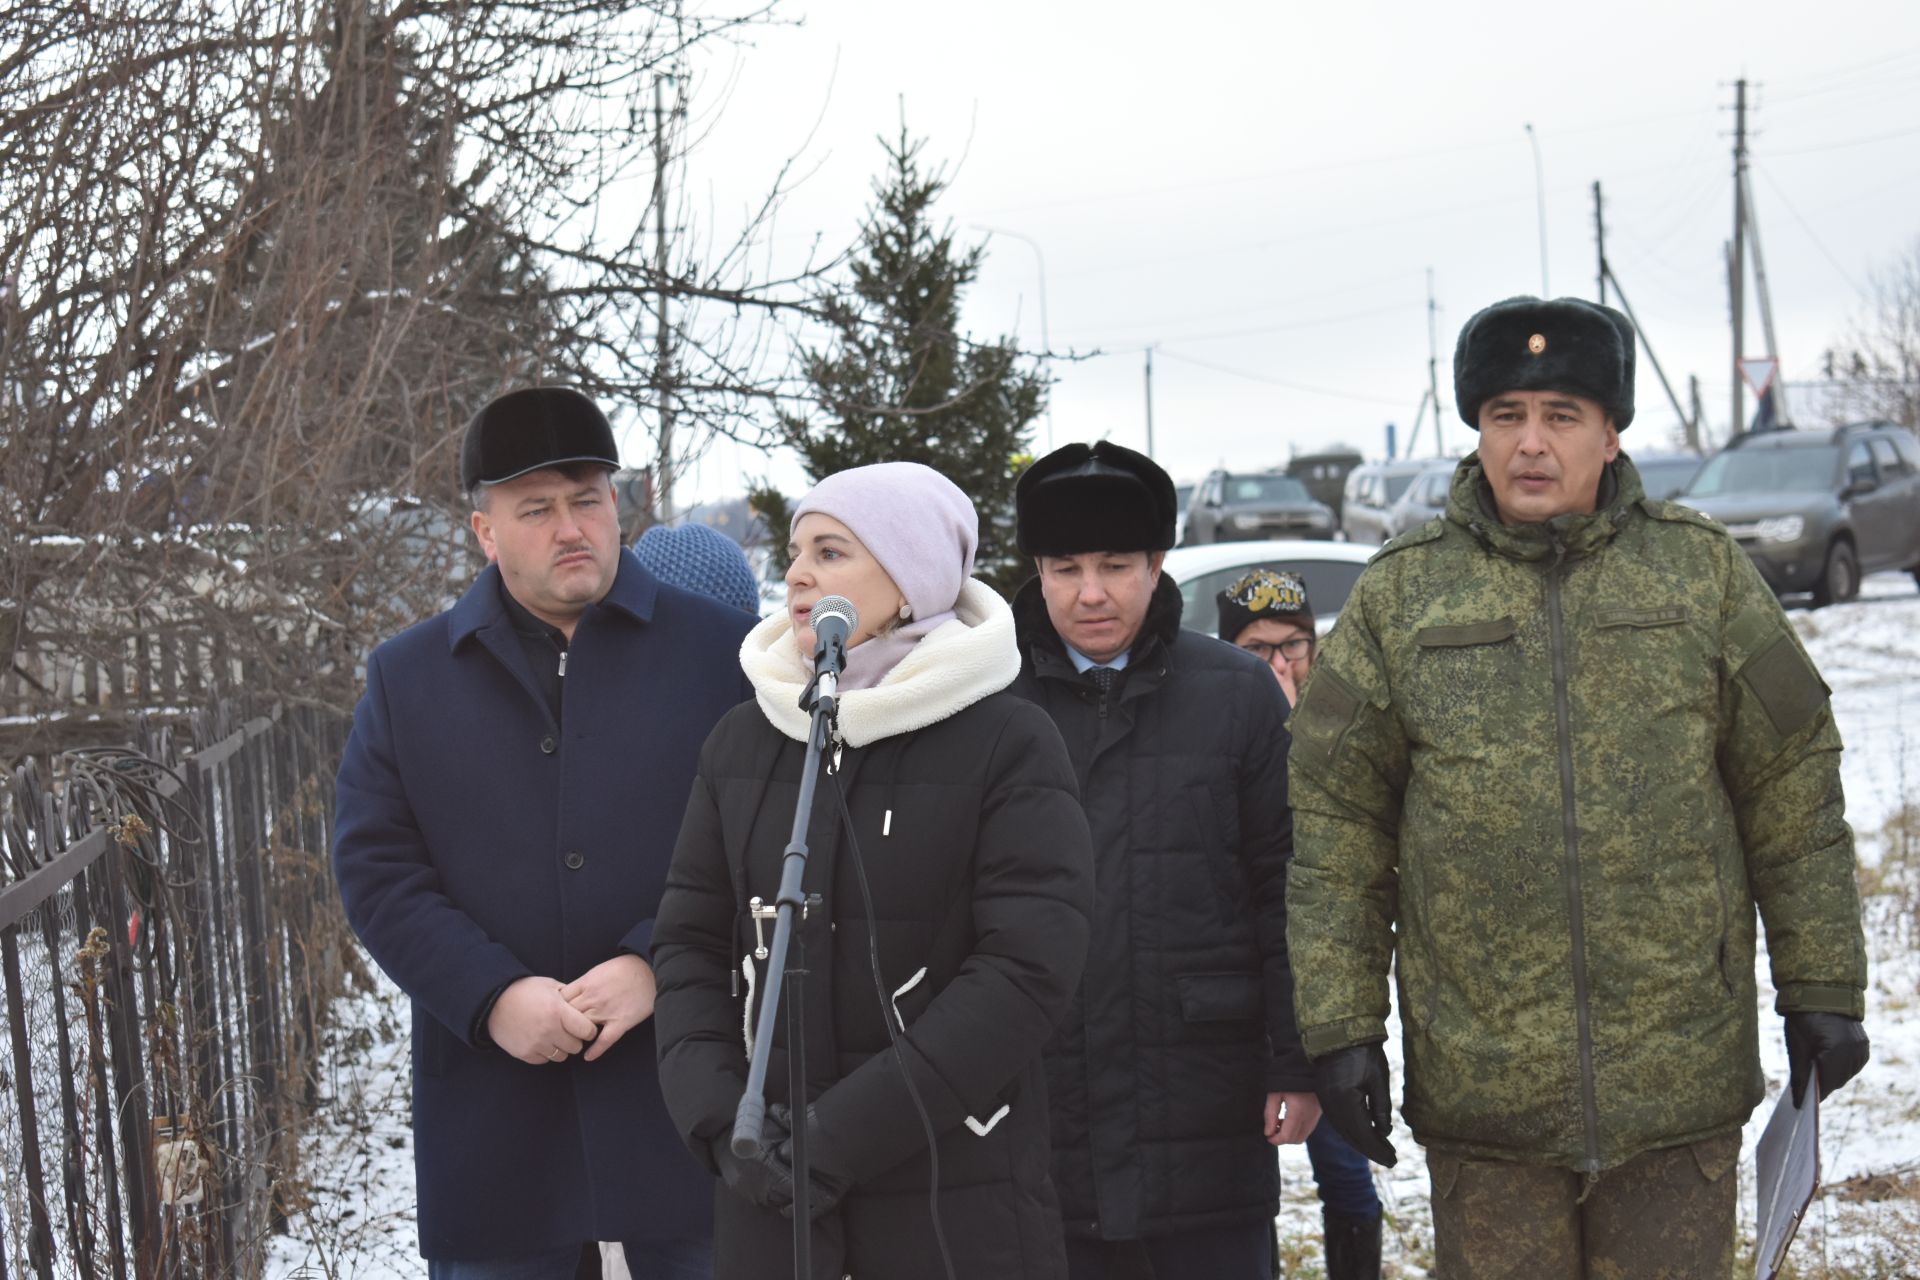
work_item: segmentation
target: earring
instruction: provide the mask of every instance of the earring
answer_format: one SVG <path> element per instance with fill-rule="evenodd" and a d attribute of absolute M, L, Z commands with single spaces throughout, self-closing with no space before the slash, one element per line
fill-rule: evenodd
<path fill-rule="evenodd" d="M 899 608 L 898 615 L 902 622 L 909 621 L 912 616 L 911 603 L 903 602 Z"/>

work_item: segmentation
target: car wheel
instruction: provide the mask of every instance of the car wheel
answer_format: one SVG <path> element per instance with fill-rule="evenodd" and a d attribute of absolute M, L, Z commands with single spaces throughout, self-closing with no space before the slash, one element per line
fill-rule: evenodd
<path fill-rule="evenodd" d="M 1837 539 L 1829 547 L 1821 576 L 1813 590 L 1813 604 L 1818 607 L 1851 600 L 1857 595 L 1860 584 L 1860 574 L 1856 556 L 1850 543 Z"/>

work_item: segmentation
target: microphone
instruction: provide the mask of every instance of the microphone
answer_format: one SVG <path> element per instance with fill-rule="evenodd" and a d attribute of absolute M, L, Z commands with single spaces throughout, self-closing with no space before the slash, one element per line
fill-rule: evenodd
<path fill-rule="evenodd" d="M 857 626 L 857 610 L 850 600 L 837 594 L 821 598 L 809 613 L 809 623 L 814 631 L 816 644 L 814 656 L 815 676 L 819 697 L 831 703 L 837 697 L 837 682 L 845 667 L 847 642 Z"/>
<path fill-rule="evenodd" d="M 816 644 L 814 658 L 817 672 L 831 671 L 837 676 L 844 670 L 846 643 L 857 626 L 858 618 L 856 607 L 845 596 L 832 595 L 821 598 L 813 607 L 808 620 L 815 633 Z"/>

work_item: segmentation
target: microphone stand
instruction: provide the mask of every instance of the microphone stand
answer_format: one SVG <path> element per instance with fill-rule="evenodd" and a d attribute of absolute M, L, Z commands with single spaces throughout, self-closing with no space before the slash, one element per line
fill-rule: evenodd
<path fill-rule="evenodd" d="M 793 1124 L 791 1134 L 795 1275 L 798 1280 L 811 1280 L 811 1193 L 807 1138 L 807 1105 L 803 991 L 805 978 L 804 943 L 799 946 L 798 960 L 788 964 L 796 919 L 821 900 L 803 892 L 802 883 L 809 855 L 807 837 L 821 763 L 837 713 L 837 680 L 845 659 L 844 643 L 837 639 L 824 642 L 816 661 L 812 718 L 790 840 L 785 850 L 776 903 L 776 919 L 747 1083 L 737 1111 L 730 1147 L 738 1157 L 755 1158 L 764 1151 L 765 1088 L 776 1021 L 787 980 L 793 988 L 787 1003 L 789 1106 Z"/>

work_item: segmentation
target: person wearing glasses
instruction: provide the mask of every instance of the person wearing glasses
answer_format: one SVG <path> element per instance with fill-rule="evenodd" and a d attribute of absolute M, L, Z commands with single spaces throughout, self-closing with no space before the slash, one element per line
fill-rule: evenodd
<path fill-rule="evenodd" d="M 1315 621 L 1308 604 L 1304 579 L 1297 573 L 1257 567 L 1243 576 L 1216 597 L 1219 616 L 1218 637 L 1253 654 L 1272 668 L 1291 707 L 1296 703 L 1317 649 Z"/>
<path fill-rule="evenodd" d="M 1216 596 L 1219 638 L 1253 654 L 1270 667 L 1292 707 L 1305 683 L 1318 649 L 1315 621 L 1304 580 L 1298 573 L 1261 567 L 1248 572 Z M 1325 1261 L 1328 1280 L 1377 1280 L 1381 1273 L 1382 1210 L 1367 1158 L 1343 1138 L 1333 1124 L 1322 1118 L 1307 1137 L 1306 1147 L 1322 1206 Z"/>

